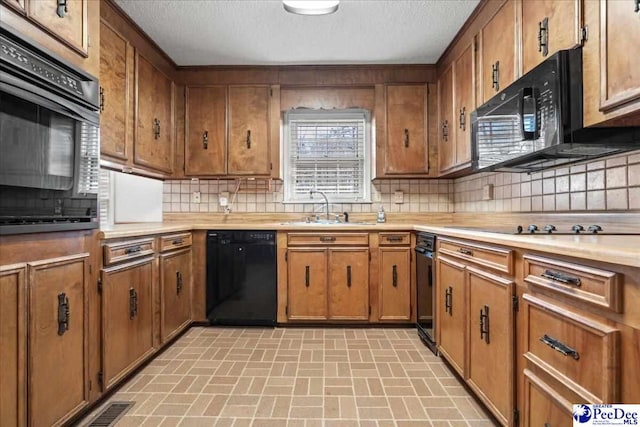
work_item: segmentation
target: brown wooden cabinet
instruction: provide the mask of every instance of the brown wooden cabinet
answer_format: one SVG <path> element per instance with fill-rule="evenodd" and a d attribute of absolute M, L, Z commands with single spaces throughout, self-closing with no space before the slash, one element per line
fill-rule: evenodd
<path fill-rule="evenodd" d="M 426 174 L 429 172 L 429 164 L 427 106 L 427 94 L 428 90 L 426 85 L 386 85 L 386 136 L 384 150 L 384 165 L 383 174 L 388 176 Z"/>
<path fill-rule="evenodd" d="M 465 265 L 443 256 L 438 256 L 436 263 L 436 274 L 437 284 L 436 291 L 437 335 L 436 339 L 440 352 L 451 364 L 460 376 L 465 376 L 465 347 L 467 306 L 466 302 Z"/>
<path fill-rule="evenodd" d="M 456 166 L 455 127 L 453 120 L 453 83 L 453 67 L 450 65 L 440 76 L 438 82 L 438 113 L 439 117 L 438 121 L 439 125 L 438 134 L 439 174 L 445 174 Z"/>
<path fill-rule="evenodd" d="M 539 0 L 537 1 L 522 1 L 522 48 L 523 74 L 529 71 L 549 56 L 560 50 L 573 48 L 579 46 L 582 40 L 582 0 Z"/>
<path fill-rule="evenodd" d="M 133 143 L 133 124 L 131 120 L 133 112 L 133 102 L 132 91 L 134 54 L 133 49 L 127 40 L 107 23 L 104 19 L 101 23 L 100 56 L 100 146 L 102 155 L 117 160 L 127 162 L 131 148 L 129 144 Z"/>
<path fill-rule="evenodd" d="M 188 86 L 186 90 L 185 153 L 185 175 L 203 176 L 226 175 L 227 171 L 226 162 L 227 145 L 226 130 L 227 95 L 228 90 L 227 86 Z"/>
<path fill-rule="evenodd" d="M 329 273 L 328 278 L 328 319 L 333 320 L 369 320 L 369 248 L 333 248 L 328 250 Z"/>
<path fill-rule="evenodd" d="M 134 164 L 156 170 L 170 175 L 173 170 L 173 155 L 174 128 L 173 111 L 174 106 L 173 85 L 172 80 L 140 53 L 136 54 L 136 118 L 134 156 Z"/>
<path fill-rule="evenodd" d="M 28 16 L 61 42 L 67 45 L 86 57 L 88 53 L 88 4 L 90 0 L 68 0 L 61 5 L 59 1 L 55 0 L 29 0 L 26 5 Z"/>
<path fill-rule="evenodd" d="M 519 69 L 517 57 L 517 27 L 516 23 L 517 11 L 517 0 L 507 0 L 487 24 L 481 29 L 479 37 L 479 68 L 481 84 L 481 104 L 487 101 L 498 92 L 505 88 L 519 77 Z"/>
<path fill-rule="evenodd" d="M 144 257 L 138 260 L 104 268 L 101 273 L 102 301 L 102 374 L 104 390 L 108 390 L 120 380 L 143 362 L 153 351 L 153 272 L 154 262 L 153 257 Z"/>
<path fill-rule="evenodd" d="M 28 263 L 29 324 L 28 329 L 28 399 L 29 425 L 38 426 L 62 425 L 88 405 L 89 401 L 88 354 L 88 320 L 87 289 L 89 270 L 89 253 L 83 253 L 63 257 Z"/>
<path fill-rule="evenodd" d="M 3 425 L 22 427 L 26 425 L 26 372 L 25 368 L 26 340 L 27 335 L 26 326 L 26 306 L 25 302 L 26 286 L 26 266 L 21 264 L 0 267 L 0 343 L 0 385 L 0 412 Z"/>
<path fill-rule="evenodd" d="M 288 301 L 286 313 L 289 320 L 326 320 L 328 316 L 327 285 L 327 260 L 326 249 L 320 248 L 292 248 L 287 251 Z"/>
<path fill-rule="evenodd" d="M 13 8 L 17 11 L 22 14 L 26 14 L 26 6 L 25 1 L 27 0 L 1 0 L 2 2 L 3 3 Z"/>
<path fill-rule="evenodd" d="M 161 325 L 160 324 L 161 342 L 165 343 L 187 327 L 191 320 L 192 271 L 192 256 L 191 247 L 169 251 L 160 255 Z"/>
<path fill-rule="evenodd" d="M 524 375 L 524 390 L 523 425 L 527 427 L 542 426 L 557 426 L 572 425 L 573 403 L 569 401 L 531 371 L 525 368 Z"/>
<path fill-rule="evenodd" d="M 412 312 L 411 299 L 411 248 L 407 247 L 381 247 L 379 250 L 379 277 L 378 281 L 379 289 L 379 320 L 384 321 L 411 320 Z"/>

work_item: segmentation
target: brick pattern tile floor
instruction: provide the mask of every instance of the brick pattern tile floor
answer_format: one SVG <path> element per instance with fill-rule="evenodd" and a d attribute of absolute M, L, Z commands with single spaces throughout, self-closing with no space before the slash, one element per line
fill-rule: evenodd
<path fill-rule="evenodd" d="M 194 327 L 117 391 L 108 401 L 134 401 L 135 405 L 116 425 L 120 427 L 137 426 L 278 427 L 487 427 L 495 424 L 444 363 L 423 345 L 414 329 L 274 328 L 240 328 Z M 98 409 L 84 420 L 85 424 L 93 418 Z"/>

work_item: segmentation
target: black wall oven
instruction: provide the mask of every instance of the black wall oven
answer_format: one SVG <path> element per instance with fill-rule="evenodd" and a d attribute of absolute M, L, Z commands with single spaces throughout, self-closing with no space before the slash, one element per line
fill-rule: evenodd
<path fill-rule="evenodd" d="M 0 29 L 0 234 L 11 234 L 35 232 L 97 228 L 97 203 L 99 160 L 99 85 L 96 79 L 30 41 L 4 24 Z"/>
<path fill-rule="evenodd" d="M 417 328 L 419 336 L 423 341 L 433 352 L 437 354 L 435 335 L 435 273 L 434 262 L 435 242 L 436 236 L 428 233 L 418 232 L 415 250 L 416 254 L 416 280 L 417 302 Z"/>

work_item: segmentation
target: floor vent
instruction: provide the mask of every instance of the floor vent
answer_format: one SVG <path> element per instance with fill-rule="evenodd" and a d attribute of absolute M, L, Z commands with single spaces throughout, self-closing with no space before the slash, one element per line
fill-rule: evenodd
<path fill-rule="evenodd" d="M 96 417 L 87 427 L 108 427 L 112 426 L 133 406 L 135 402 L 112 402 L 99 413 Z"/>

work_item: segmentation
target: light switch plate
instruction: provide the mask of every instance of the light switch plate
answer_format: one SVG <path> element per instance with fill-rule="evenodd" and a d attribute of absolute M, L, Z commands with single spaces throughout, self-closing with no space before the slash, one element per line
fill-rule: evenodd
<path fill-rule="evenodd" d="M 229 193 L 228 191 L 224 191 L 219 194 L 219 203 L 221 207 L 225 207 L 228 206 L 229 202 Z"/>
<path fill-rule="evenodd" d="M 191 197 L 191 203 L 196 204 L 202 203 L 201 202 L 201 195 L 200 191 L 193 191 Z"/>
<path fill-rule="evenodd" d="M 403 204 L 404 202 L 404 195 L 403 191 L 397 190 L 394 194 L 394 203 L 399 204 Z"/>

